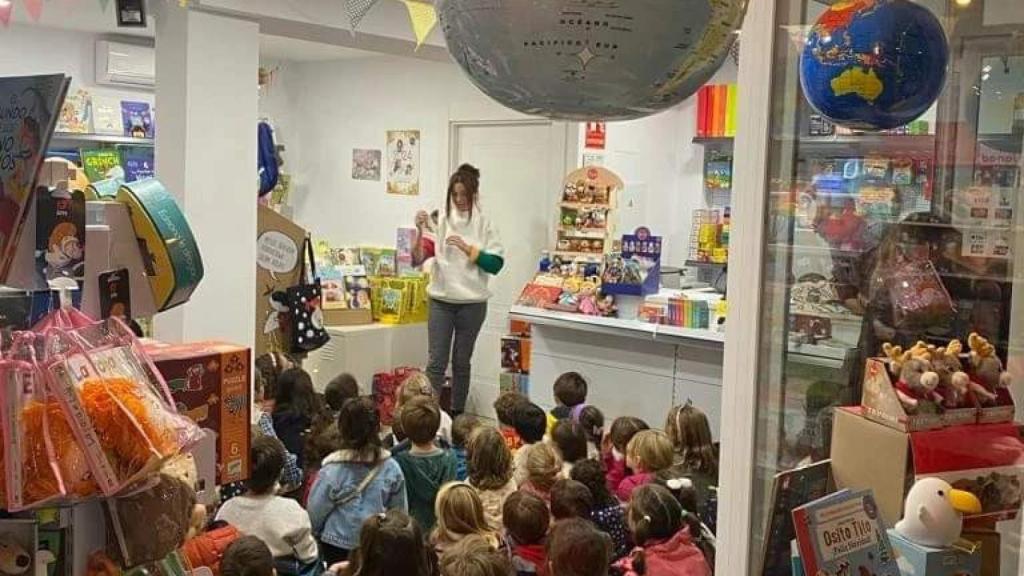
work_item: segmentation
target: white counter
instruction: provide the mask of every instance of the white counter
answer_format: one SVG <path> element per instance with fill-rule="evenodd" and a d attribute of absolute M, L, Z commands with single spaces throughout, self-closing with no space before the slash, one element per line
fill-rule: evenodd
<path fill-rule="evenodd" d="M 628 415 L 640 417 L 652 426 L 661 428 L 671 406 L 691 400 L 708 415 L 714 434 L 717 439 L 721 397 L 722 363 L 724 334 L 705 330 L 654 325 L 634 320 L 588 316 L 528 307 L 515 306 L 510 311 L 510 318 L 533 324 L 530 387 L 530 398 L 546 409 L 553 407 L 552 384 L 560 373 L 575 370 L 584 375 L 590 384 L 588 402 L 600 408 L 609 422 L 619 416 Z"/>

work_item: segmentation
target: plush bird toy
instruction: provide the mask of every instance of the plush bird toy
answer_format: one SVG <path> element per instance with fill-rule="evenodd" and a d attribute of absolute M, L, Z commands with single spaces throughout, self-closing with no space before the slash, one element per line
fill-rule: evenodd
<path fill-rule="evenodd" d="M 983 511 L 979 499 L 969 492 L 955 489 L 945 481 L 937 478 L 922 478 L 915 483 L 910 490 L 905 501 L 904 518 L 895 525 L 895 530 L 908 540 L 923 546 L 938 548 L 948 548 L 959 539 L 962 530 L 963 514 L 975 514 Z"/>

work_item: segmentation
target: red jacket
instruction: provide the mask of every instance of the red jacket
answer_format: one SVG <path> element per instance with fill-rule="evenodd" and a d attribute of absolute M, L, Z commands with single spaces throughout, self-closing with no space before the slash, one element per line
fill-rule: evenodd
<path fill-rule="evenodd" d="M 653 481 L 655 475 L 651 473 L 637 473 L 626 477 L 622 480 L 617 488 L 615 493 L 619 500 L 625 503 L 629 503 L 633 492 L 638 488 Z"/>
<path fill-rule="evenodd" d="M 645 569 L 642 576 L 711 576 L 711 571 L 700 549 L 693 544 L 688 529 L 684 528 L 671 538 L 646 546 L 643 550 L 645 558 Z M 625 576 L 640 576 L 633 568 L 633 558 L 641 548 L 637 548 L 633 553 L 614 564 L 624 571 Z"/>
<path fill-rule="evenodd" d="M 611 451 L 607 451 L 602 456 L 604 467 L 606 471 L 606 483 L 610 493 L 615 494 L 619 486 L 627 474 L 625 459 L 616 459 Z"/>

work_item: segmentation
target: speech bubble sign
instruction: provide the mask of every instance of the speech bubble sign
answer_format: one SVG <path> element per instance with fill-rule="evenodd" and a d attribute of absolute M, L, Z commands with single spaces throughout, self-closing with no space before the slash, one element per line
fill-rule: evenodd
<path fill-rule="evenodd" d="M 269 271 L 273 276 L 290 272 L 297 266 L 299 252 L 296 242 L 286 235 L 277 231 L 268 231 L 258 237 L 258 250 L 257 263 L 259 267 Z"/>

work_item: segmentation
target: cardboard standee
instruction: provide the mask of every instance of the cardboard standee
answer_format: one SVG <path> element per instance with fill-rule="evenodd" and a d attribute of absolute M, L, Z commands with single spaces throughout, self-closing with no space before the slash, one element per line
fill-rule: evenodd
<path fill-rule="evenodd" d="M 278 315 L 282 313 L 287 317 L 287 309 L 273 298 L 274 292 L 282 292 L 300 282 L 302 273 L 300 251 L 307 233 L 305 229 L 270 208 L 260 205 L 257 214 L 257 240 L 258 252 L 256 267 L 256 334 L 254 354 L 257 358 L 269 352 L 288 351 L 288 338 L 282 329 L 283 325 Z M 323 310 L 326 323 L 328 310 Z"/>

